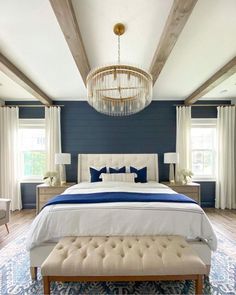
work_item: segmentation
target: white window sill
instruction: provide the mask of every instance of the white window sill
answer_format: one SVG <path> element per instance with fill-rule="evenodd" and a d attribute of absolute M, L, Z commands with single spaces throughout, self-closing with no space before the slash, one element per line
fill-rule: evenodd
<path fill-rule="evenodd" d="M 193 182 L 199 182 L 197 181 L 202 182 L 216 182 L 216 181 L 215 177 L 214 179 L 210 178 L 209 179 L 203 178 L 198 178 L 196 179 L 192 179 Z"/>
<path fill-rule="evenodd" d="M 18 182 L 23 183 L 43 183 L 43 180 L 36 180 L 38 179 L 32 180 L 33 179 L 29 180 L 21 180 Z"/>

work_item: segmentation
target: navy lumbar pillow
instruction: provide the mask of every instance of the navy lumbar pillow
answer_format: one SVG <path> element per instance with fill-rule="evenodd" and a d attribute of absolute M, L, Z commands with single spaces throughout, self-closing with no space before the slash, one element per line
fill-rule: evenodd
<path fill-rule="evenodd" d="M 102 173 L 106 173 L 107 171 L 106 167 L 104 167 L 99 170 L 93 169 L 95 168 L 90 167 L 90 170 L 91 182 L 98 182 L 102 181 L 102 177 L 101 179 L 100 177 Z"/>
<path fill-rule="evenodd" d="M 109 167 L 109 173 L 126 173 L 126 169 L 124 165 L 123 167 L 119 168 L 116 169 L 116 168 Z"/>
<path fill-rule="evenodd" d="M 131 166 L 130 168 L 130 172 L 132 173 L 136 173 L 137 177 L 135 179 L 136 184 L 137 182 L 146 183 L 147 181 L 147 167 L 145 167 L 141 169 L 136 169 L 136 168 Z"/>

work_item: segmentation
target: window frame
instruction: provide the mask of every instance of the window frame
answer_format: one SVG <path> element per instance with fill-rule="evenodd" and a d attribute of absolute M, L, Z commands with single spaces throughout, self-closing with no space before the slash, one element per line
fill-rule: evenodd
<path fill-rule="evenodd" d="M 216 159 L 217 155 L 217 119 L 215 118 L 192 118 L 191 121 L 191 138 L 192 136 L 192 129 L 195 128 L 208 128 L 210 127 L 215 129 L 215 149 L 211 152 L 213 152 L 213 157 Z M 208 176 L 200 175 L 196 176 L 194 174 L 192 178 L 193 180 L 194 181 L 216 181 L 216 173 L 214 175 Z M 190 163 L 191 171 L 192 169 L 192 154 L 194 150 L 198 151 L 192 147 L 192 141 L 191 143 L 191 147 L 190 151 L 191 151 Z M 217 167 L 217 164 L 216 160 L 213 163 L 213 171 L 216 171 Z M 204 149 L 207 151 L 209 151 L 209 149 Z"/>
<path fill-rule="evenodd" d="M 39 118 L 35 119 L 19 119 L 19 130 L 22 129 L 45 129 L 45 119 Z M 19 166 L 20 176 L 20 182 L 23 183 L 39 183 L 43 182 L 42 177 L 33 177 L 32 175 L 29 177 L 24 177 L 23 172 L 24 167 L 23 156 L 23 152 L 20 147 L 20 144 L 19 146 L 19 152 L 18 150 L 19 158 L 19 162 L 20 168 Z M 42 152 L 42 150 L 34 150 L 34 152 Z M 45 148 L 45 154 L 46 152 L 46 146 Z M 45 136 L 46 138 L 46 133 Z"/>

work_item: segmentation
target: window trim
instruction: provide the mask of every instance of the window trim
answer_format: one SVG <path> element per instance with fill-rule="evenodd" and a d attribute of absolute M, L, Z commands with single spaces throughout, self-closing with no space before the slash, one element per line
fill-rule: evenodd
<path fill-rule="evenodd" d="M 45 129 L 45 119 L 40 119 L 19 119 L 19 129 Z M 37 176 L 38 177 L 32 177 L 34 176 L 29 177 L 25 177 L 22 175 L 23 163 L 22 156 L 22 152 L 19 148 L 18 155 L 19 153 L 20 172 L 20 183 L 42 183 L 43 181 L 43 179 Z M 41 152 L 41 150 L 33 150 L 36 152 Z M 46 148 L 45 151 L 46 153 Z"/>
<path fill-rule="evenodd" d="M 207 128 L 211 127 L 216 129 L 217 127 L 217 119 L 215 118 L 192 118 L 191 121 L 191 130 L 192 132 L 192 128 Z M 216 173 L 215 175 L 211 177 L 207 176 L 195 176 L 193 175 L 192 179 L 193 181 L 210 182 L 215 182 L 216 180 Z M 214 152 L 215 152 L 215 158 L 217 155 L 217 146 Z M 192 158 L 189 166 L 192 170 Z M 191 154 L 193 150 L 191 145 L 191 147 Z M 216 165 L 212 168 L 216 169 Z M 206 148 L 205 150 L 207 150 Z"/>

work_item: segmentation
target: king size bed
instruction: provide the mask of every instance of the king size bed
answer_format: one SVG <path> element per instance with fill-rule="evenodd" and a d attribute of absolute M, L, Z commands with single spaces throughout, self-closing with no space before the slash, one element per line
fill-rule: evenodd
<path fill-rule="evenodd" d="M 158 172 L 158 154 L 80 154 L 78 158 L 78 184 L 69 188 L 58 198 L 43 208 L 33 222 L 28 235 L 27 248 L 30 253 L 30 262 L 31 270 L 41 265 L 45 259 L 60 239 L 67 236 L 134 236 L 157 235 L 179 235 L 185 237 L 210 270 L 211 262 L 211 252 L 217 248 L 217 240 L 210 222 L 204 212 L 199 205 L 178 194 L 166 186 L 159 183 Z M 98 169 L 102 167 L 118 168 L 123 167 L 130 172 L 130 166 L 139 169 L 146 167 L 147 177 L 147 182 L 142 183 L 119 181 L 110 181 L 90 182 L 91 177 L 90 172 L 91 167 Z"/>

